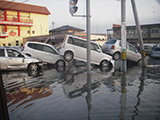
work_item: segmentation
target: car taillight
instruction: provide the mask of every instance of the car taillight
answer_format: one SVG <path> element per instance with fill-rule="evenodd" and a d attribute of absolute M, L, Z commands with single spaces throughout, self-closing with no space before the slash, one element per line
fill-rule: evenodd
<path fill-rule="evenodd" d="M 22 51 L 24 51 L 24 47 L 23 45 Z"/>
<path fill-rule="evenodd" d="M 112 44 L 111 49 L 115 49 L 115 46 L 113 45 Z"/>

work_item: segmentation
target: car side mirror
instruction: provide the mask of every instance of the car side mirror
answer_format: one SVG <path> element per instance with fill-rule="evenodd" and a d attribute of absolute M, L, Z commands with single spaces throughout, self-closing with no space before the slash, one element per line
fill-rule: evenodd
<path fill-rule="evenodd" d="M 99 49 L 96 50 L 99 52 L 101 52 L 101 50 Z"/>

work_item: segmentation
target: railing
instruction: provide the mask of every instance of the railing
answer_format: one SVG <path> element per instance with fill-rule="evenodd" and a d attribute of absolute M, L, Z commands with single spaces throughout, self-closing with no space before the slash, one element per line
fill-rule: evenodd
<path fill-rule="evenodd" d="M 20 21 L 19 22 L 27 23 L 33 23 L 33 19 L 28 19 L 20 18 Z M 18 18 L 14 17 L 7 17 L 7 21 L 16 22 L 18 22 L 18 20 Z M 0 17 L 0 21 L 5 21 L 5 18 L 4 17 Z"/>

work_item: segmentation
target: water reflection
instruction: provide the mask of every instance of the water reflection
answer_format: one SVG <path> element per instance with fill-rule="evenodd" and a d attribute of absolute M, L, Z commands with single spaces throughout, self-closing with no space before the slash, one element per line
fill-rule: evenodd
<path fill-rule="evenodd" d="M 120 119 L 120 120 L 124 120 L 125 118 L 125 111 L 127 111 L 127 106 L 126 108 L 127 100 L 127 96 L 126 83 L 126 77 L 125 73 L 123 73 L 121 81 L 121 89 L 120 102 L 121 107 L 120 112 L 120 117 L 119 115 Z"/>
<path fill-rule="evenodd" d="M 90 116 L 90 112 L 92 108 L 91 99 L 91 83 L 92 85 L 91 80 L 91 75 L 88 74 L 87 77 L 87 96 L 85 97 L 86 99 L 86 101 L 88 109 L 88 120 L 91 120 Z"/>
<path fill-rule="evenodd" d="M 146 74 L 145 76 L 146 72 L 146 68 L 144 67 L 142 67 L 142 71 L 141 75 L 139 79 L 140 83 L 139 90 L 136 97 L 137 97 L 138 101 L 137 99 L 137 104 L 133 107 L 135 107 L 135 110 L 133 112 L 136 114 L 132 115 L 132 119 L 135 120 L 135 118 L 138 114 L 138 107 L 140 104 L 141 99 L 140 96 L 142 93 L 144 89 L 144 84 L 145 78 Z"/>
<path fill-rule="evenodd" d="M 56 119 L 67 119 L 71 120 L 76 118 L 79 119 L 89 119 L 87 120 L 96 119 L 118 119 L 122 120 L 127 119 L 133 119 L 137 118 L 139 112 L 141 107 L 143 107 L 141 100 L 142 98 L 141 94 L 144 92 L 148 95 L 150 94 L 144 90 L 144 80 L 146 79 L 145 70 L 142 69 L 142 74 L 140 68 L 136 66 L 129 70 L 123 75 L 118 72 L 114 73 L 110 72 L 102 71 L 98 68 L 92 68 L 91 76 L 87 76 L 87 67 L 84 65 L 76 66 L 72 65 L 64 68 L 54 68 L 46 69 L 40 73 L 34 73 L 30 74 L 26 72 L 12 72 L 3 74 L 5 88 L 6 92 L 8 109 L 11 117 L 15 117 L 17 115 L 21 115 L 23 119 L 27 119 L 26 115 L 27 116 L 31 116 L 31 119 L 35 117 L 37 119 L 38 115 L 40 119 L 46 116 L 48 117 L 46 119 L 58 118 Z M 157 105 L 160 102 L 155 100 Z M 37 116 L 32 115 L 32 112 L 37 115 Z M 157 86 L 156 92 L 159 88 Z M 141 102 L 141 106 L 139 109 L 140 103 Z M 135 94 L 137 95 L 135 98 Z M 155 104 L 154 108 L 155 110 Z"/>
<path fill-rule="evenodd" d="M 9 112 L 12 112 L 17 108 L 25 104 L 26 103 L 30 102 L 34 100 L 46 97 L 52 94 L 52 90 L 50 90 L 50 87 L 45 84 L 36 83 L 38 82 L 35 80 L 30 80 L 30 79 L 35 77 L 42 76 L 43 75 L 43 71 L 26 71 L 28 72 L 22 71 L 23 72 L 18 71 L 16 72 L 11 72 L 3 73 L 2 75 L 4 83 L 5 91 L 6 95 L 6 99 L 8 108 L 11 106 L 16 104 L 17 104 L 14 108 Z M 31 103 L 28 105 L 24 106 L 23 110 L 24 109 L 26 109 L 26 108 L 33 105 L 35 103 Z M 19 104 L 18 104 L 20 101 L 23 101 Z"/>

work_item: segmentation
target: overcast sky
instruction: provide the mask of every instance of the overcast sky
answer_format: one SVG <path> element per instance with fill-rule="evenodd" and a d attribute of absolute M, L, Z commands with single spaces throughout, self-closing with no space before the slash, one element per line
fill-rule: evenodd
<path fill-rule="evenodd" d="M 102 33 L 106 33 L 106 29 L 111 29 L 114 23 L 115 24 L 121 24 L 121 1 L 113 0 L 90 0 L 91 16 L 91 32 L 93 33 L 97 33 L 101 34 Z M 54 22 L 54 28 L 56 28 L 64 25 L 68 25 L 80 28 L 85 30 L 86 28 L 86 18 L 78 17 L 72 17 L 69 12 L 69 0 L 13 0 L 16 2 L 24 2 L 28 4 L 38 5 L 47 7 L 51 14 L 49 16 L 49 29 L 52 29 L 52 22 Z M 140 24 L 150 24 L 159 23 L 160 25 L 160 4 L 157 3 L 156 0 L 135 0 L 137 8 Z M 135 23 L 131 4 L 131 0 L 126 0 L 126 22 L 127 26 L 131 25 L 135 25 Z M 78 7 L 77 15 L 81 15 L 86 14 L 86 0 L 79 0 L 77 5 Z"/>

